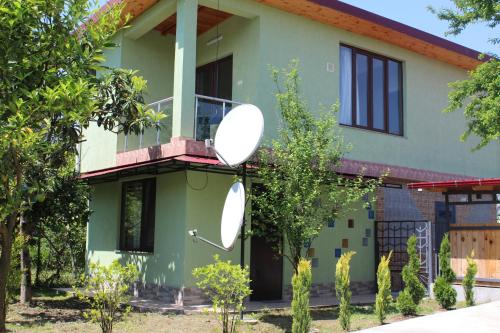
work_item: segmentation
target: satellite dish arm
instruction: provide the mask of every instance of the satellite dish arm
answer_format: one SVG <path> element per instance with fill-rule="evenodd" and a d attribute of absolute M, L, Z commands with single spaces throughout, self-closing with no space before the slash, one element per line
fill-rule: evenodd
<path fill-rule="evenodd" d="M 200 240 L 210 245 L 226 252 L 229 252 L 233 249 L 231 248 L 227 249 L 222 246 L 219 245 L 204 238 L 205 237 L 198 236 L 197 231 L 196 229 L 192 230 L 189 230 L 188 233 L 191 236 L 196 240 Z"/>
<path fill-rule="evenodd" d="M 230 165 L 225 159 L 221 153 L 219 153 L 213 144 L 213 140 L 211 139 L 206 139 L 205 142 L 205 146 L 207 149 L 211 149 L 214 150 L 214 151 L 227 166 L 234 169 L 234 167 L 230 166 Z"/>

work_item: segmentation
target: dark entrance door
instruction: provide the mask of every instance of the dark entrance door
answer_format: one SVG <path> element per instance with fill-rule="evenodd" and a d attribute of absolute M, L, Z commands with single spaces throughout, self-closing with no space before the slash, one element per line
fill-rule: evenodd
<path fill-rule="evenodd" d="M 252 236 L 251 241 L 250 278 L 251 280 L 250 286 L 252 291 L 251 300 L 257 301 L 270 300 L 278 300 L 282 298 L 282 283 L 283 257 L 278 255 L 271 244 L 263 237 Z"/>
<path fill-rule="evenodd" d="M 219 99 L 232 100 L 232 56 L 227 57 L 211 63 L 198 67 L 196 73 L 196 86 L 195 90 L 196 94 L 209 97 L 214 97 Z M 211 98 L 197 97 L 196 104 L 196 140 L 201 141 L 209 138 L 213 138 L 217 128 L 224 116 L 231 108 L 230 103 L 225 103 L 219 100 L 215 100 Z"/>
<path fill-rule="evenodd" d="M 198 67 L 196 71 L 196 89 L 195 87 L 196 94 L 230 100 L 232 99 L 232 74 L 233 60 L 232 55 L 217 61 Z"/>

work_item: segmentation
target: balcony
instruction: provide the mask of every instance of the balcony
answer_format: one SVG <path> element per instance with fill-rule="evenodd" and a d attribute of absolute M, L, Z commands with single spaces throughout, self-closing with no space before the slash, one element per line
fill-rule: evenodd
<path fill-rule="evenodd" d="M 159 125 L 159 129 L 153 128 L 145 129 L 142 134 L 136 135 L 131 134 L 122 136 L 118 141 L 117 152 L 126 152 L 154 146 L 169 143 L 172 136 L 172 124 L 173 96 L 150 104 L 149 107 L 158 112 L 163 112 L 166 116 Z M 218 126 L 226 114 L 241 103 L 229 100 L 200 95 L 195 95 L 195 120 L 193 138 L 197 141 L 203 141 L 206 139 L 214 139 Z"/>

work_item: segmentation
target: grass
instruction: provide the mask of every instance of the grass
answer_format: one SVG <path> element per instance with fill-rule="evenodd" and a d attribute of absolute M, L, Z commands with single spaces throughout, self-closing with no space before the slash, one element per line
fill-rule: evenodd
<path fill-rule="evenodd" d="M 50 290 L 43 290 L 34 293 L 34 305 L 30 307 L 14 304 L 10 305 L 8 312 L 8 329 L 15 332 L 101 332 L 98 325 L 83 319 L 83 312 L 87 306 L 70 295 L 63 294 Z M 220 327 L 216 317 L 210 313 L 199 313 L 187 315 L 166 315 L 151 313 L 141 313 L 133 312 L 125 319 L 117 323 L 114 332 L 148 333 L 159 332 L 221 332 Z M 258 321 L 255 325 L 241 323 L 238 328 L 238 332 L 243 333 L 250 332 L 267 333 L 290 332 L 292 323 L 290 310 L 265 310 L 248 315 Z M 338 314 L 336 306 L 326 308 L 316 308 L 311 310 L 313 321 L 312 327 L 315 332 L 342 332 L 337 319 Z M 352 331 L 379 325 L 372 306 L 353 306 Z M 442 311 L 435 301 L 427 299 L 420 304 L 419 315 L 424 315 Z M 392 307 L 386 321 L 388 323 L 405 319 Z M 461 302 L 457 307 L 464 307 Z"/>

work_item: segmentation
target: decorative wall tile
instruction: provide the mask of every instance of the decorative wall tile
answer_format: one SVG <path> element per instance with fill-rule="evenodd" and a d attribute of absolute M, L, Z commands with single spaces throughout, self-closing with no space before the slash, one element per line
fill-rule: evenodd
<path fill-rule="evenodd" d="M 342 239 L 342 248 L 348 248 L 349 246 L 349 240 L 347 239 Z"/>
<path fill-rule="evenodd" d="M 312 258 L 311 262 L 311 266 L 314 268 L 320 267 L 319 266 L 319 258 Z"/>

